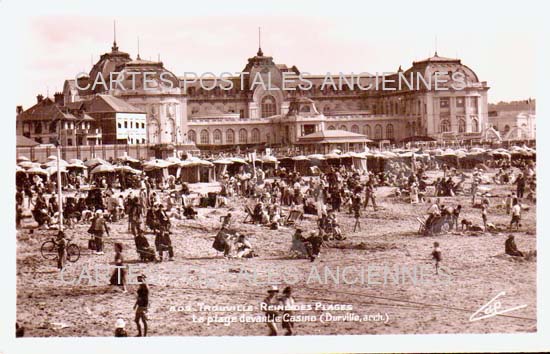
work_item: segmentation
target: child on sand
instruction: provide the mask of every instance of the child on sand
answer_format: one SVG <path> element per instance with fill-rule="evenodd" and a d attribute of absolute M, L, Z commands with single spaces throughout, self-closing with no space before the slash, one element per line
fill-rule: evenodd
<path fill-rule="evenodd" d="M 486 204 L 482 204 L 481 211 L 483 224 L 484 226 L 484 231 L 487 231 L 487 206 Z"/>
<path fill-rule="evenodd" d="M 438 242 L 434 242 L 434 248 L 432 252 L 432 257 L 435 261 L 435 266 L 436 274 L 438 274 L 439 264 L 441 261 L 442 260 L 441 253 Z"/>

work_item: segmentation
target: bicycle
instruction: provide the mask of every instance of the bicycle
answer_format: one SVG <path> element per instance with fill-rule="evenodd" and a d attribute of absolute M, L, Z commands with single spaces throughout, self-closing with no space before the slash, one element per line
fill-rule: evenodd
<path fill-rule="evenodd" d="M 50 260 L 54 260 L 58 258 L 58 245 L 55 241 L 55 238 L 51 238 L 53 239 L 44 242 L 41 247 L 41 253 L 44 258 Z M 79 246 L 67 240 L 67 244 L 65 250 L 67 260 L 73 263 L 77 261 L 80 257 L 80 250 Z"/>

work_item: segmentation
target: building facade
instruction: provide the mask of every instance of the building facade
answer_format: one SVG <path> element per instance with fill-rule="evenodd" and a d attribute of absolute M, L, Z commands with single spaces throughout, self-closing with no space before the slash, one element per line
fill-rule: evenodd
<path fill-rule="evenodd" d="M 200 80 L 178 77 L 164 67 L 163 63 L 143 60 L 138 55 L 134 61 L 128 53 L 120 52 L 115 41 L 110 52 L 103 54 L 90 72 L 75 79 L 65 81 L 62 100 L 65 105 L 73 105 L 78 102 L 92 100 L 98 95 L 108 95 L 124 101 L 145 114 L 145 139 L 148 144 L 163 145 L 193 143 L 201 149 L 227 149 L 235 147 L 285 146 L 299 144 L 301 138 L 320 131 L 333 130 L 346 131 L 363 135 L 374 141 L 388 140 L 395 143 L 410 137 L 428 137 L 436 139 L 480 139 L 488 127 L 487 96 L 488 87 L 486 82 L 480 81 L 475 73 L 458 59 L 446 58 L 436 55 L 415 63 L 408 69 L 382 75 L 363 74 L 359 76 L 340 74 L 314 75 L 303 73 L 295 66 L 275 63 L 272 57 L 266 56 L 260 47 L 255 56 L 249 58 L 240 75 L 204 78 Z M 464 86 L 461 90 L 444 84 L 442 89 L 421 87 L 420 81 L 431 82 L 438 77 L 449 78 L 458 73 L 464 78 Z M 401 78 L 405 78 L 410 86 L 395 83 Z M 364 90 L 369 84 L 372 88 L 382 86 L 388 89 Z M 147 90 L 142 80 L 146 75 L 149 80 Z M 122 77 L 113 78 L 111 73 L 122 73 Z M 99 75 L 104 81 L 97 85 Z M 310 83 L 303 88 L 304 80 Z M 133 79 L 138 85 L 131 85 Z M 117 82 L 123 82 L 123 89 Z M 226 89 L 229 82 L 232 89 Z"/>
<path fill-rule="evenodd" d="M 122 100 L 111 95 L 97 94 L 94 98 L 88 101 L 84 101 L 87 113 L 95 119 L 97 127 L 101 129 L 102 135 L 101 144 L 127 144 L 131 145 L 138 144 L 145 144 L 147 140 L 146 131 L 146 113 Z"/>
<path fill-rule="evenodd" d="M 536 115 L 534 111 L 493 111 L 489 113 L 489 123 L 492 128 L 499 133 L 500 138 L 504 141 L 523 140 L 536 140 Z"/>

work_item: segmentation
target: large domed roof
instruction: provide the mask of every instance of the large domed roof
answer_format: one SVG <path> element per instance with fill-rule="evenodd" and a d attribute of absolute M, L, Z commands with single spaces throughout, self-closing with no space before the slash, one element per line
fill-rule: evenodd
<path fill-rule="evenodd" d="M 125 63 L 119 68 L 122 76 L 122 83 L 126 90 L 144 90 L 144 76 L 146 76 L 147 84 L 147 89 L 152 90 L 156 89 L 161 90 L 166 89 L 179 88 L 179 78 L 170 71 L 164 68 L 163 63 L 159 61 L 158 62 L 140 59 L 138 54 L 137 59 Z"/>
<path fill-rule="evenodd" d="M 416 75 L 420 74 L 427 80 L 434 77 L 438 72 L 441 80 L 453 81 L 451 76 L 458 72 L 464 77 L 464 81 L 467 86 L 473 84 L 479 83 L 479 79 L 474 71 L 462 63 L 460 59 L 441 57 L 435 52 L 434 56 L 428 58 L 420 61 L 413 62 L 413 66 L 404 73 L 405 78 L 409 78 L 412 72 L 416 82 Z"/>
<path fill-rule="evenodd" d="M 129 54 L 118 50 L 118 47 L 114 41 L 111 52 L 101 55 L 99 60 L 92 68 L 90 72 L 90 80 L 92 83 L 96 80 L 98 75 L 101 75 L 107 84 L 108 85 L 110 80 L 109 79 L 110 73 L 119 71 L 119 68 L 124 64 L 131 61 L 131 58 Z M 104 85 L 96 85 L 95 91 L 98 92 L 105 91 Z"/>

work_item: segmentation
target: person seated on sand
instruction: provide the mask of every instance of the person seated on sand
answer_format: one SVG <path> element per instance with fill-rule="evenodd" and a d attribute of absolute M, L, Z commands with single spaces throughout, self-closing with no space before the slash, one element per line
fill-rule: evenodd
<path fill-rule="evenodd" d="M 144 262 L 155 261 L 156 257 L 154 249 L 150 247 L 149 243 L 147 239 L 144 235 L 142 230 L 140 230 L 134 239 L 136 247 L 137 252 L 140 256 L 140 260 Z"/>
<path fill-rule="evenodd" d="M 170 219 L 181 220 L 184 218 L 183 211 L 181 207 L 179 206 L 175 206 L 170 209 L 169 214 L 168 214 Z"/>
<path fill-rule="evenodd" d="M 441 199 L 437 198 L 435 203 L 431 205 L 429 209 L 428 210 L 428 217 L 425 223 L 426 229 L 430 232 L 431 232 L 431 228 L 434 220 L 441 215 L 440 206 L 440 200 Z"/>
<path fill-rule="evenodd" d="M 306 250 L 307 254 L 310 259 L 312 263 L 316 258 L 320 256 L 320 253 L 321 247 L 323 243 L 323 239 L 322 232 L 318 232 L 320 233 L 318 234 L 313 233 L 310 237 L 306 238 L 303 240 Z"/>
<path fill-rule="evenodd" d="M 262 219 L 264 206 L 262 202 L 260 202 L 256 204 L 253 211 L 253 220 L 254 224 L 260 224 L 262 223 Z"/>
<path fill-rule="evenodd" d="M 240 234 L 237 239 L 234 245 L 234 247 L 237 251 L 236 258 L 251 258 L 255 256 L 252 246 L 251 242 L 249 240 L 245 235 L 241 234 Z"/>
<path fill-rule="evenodd" d="M 524 256 L 523 252 L 519 251 L 515 242 L 514 235 L 509 235 L 506 241 L 505 242 L 505 254 L 507 254 L 511 256 L 519 257 L 523 257 Z"/>
<path fill-rule="evenodd" d="M 291 253 L 293 251 L 295 251 L 303 255 L 307 255 L 307 250 L 304 241 L 305 240 L 302 233 L 304 231 L 300 228 L 297 228 L 292 238 L 292 244 L 290 249 Z"/>
<path fill-rule="evenodd" d="M 278 230 L 279 226 L 281 226 L 283 220 L 281 217 L 280 212 L 278 208 L 274 208 L 273 214 L 269 216 L 270 220 L 270 228 L 273 230 Z"/>

